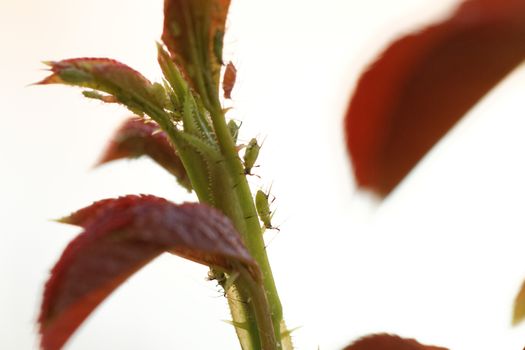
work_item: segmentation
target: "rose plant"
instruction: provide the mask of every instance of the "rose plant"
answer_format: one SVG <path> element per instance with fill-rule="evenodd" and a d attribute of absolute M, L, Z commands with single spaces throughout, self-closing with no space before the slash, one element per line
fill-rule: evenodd
<path fill-rule="evenodd" d="M 98 201 L 61 219 L 63 223 L 80 226 L 83 230 L 65 249 L 46 284 L 38 322 L 43 350 L 61 349 L 72 334 L 99 304 L 131 275 L 159 255 L 166 252 L 209 266 L 209 280 L 216 280 L 222 287 L 231 311 L 231 321 L 242 349 L 292 349 L 291 330 L 287 328 L 263 239 L 264 230 L 273 229 L 270 194 L 259 190 L 254 195 L 247 180 L 255 166 L 261 145 L 255 137 L 245 145 L 237 141 L 240 123 L 228 118 L 222 100 L 230 98 L 236 79 L 235 65 L 223 61 L 223 39 L 230 0 L 165 0 L 162 42 L 158 43 L 158 61 L 165 79 L 154 83 L 124 64 L 107 58 L 78 58 L 46 62 L 52 73 L 39 84 L 64 84 L 81 87 L 85 97 L 126 106 L 134 115 L 115 134 L 99 163 L 104 163 L 123 158 L 150 157 L 175 177 L 181 186 L 197 195 L 199 203 L 175 204 L 165 199 L 149 195 L 130 195 Z M 460 4 L 450 17 L 419 32 L 405 36 L 391 44 L 361 76 L 348 108 L 344 126 L 348 149 L 358 185 L 383 197 L 388 195 L 442 136 L 493 87 L 525 59 L 525 0 L 469 0 Z M 359 339 L 345 349 L 351 350 L 414 350 L 445 349 L 387 334 L 375 334 Z M 525 319 L 525 286 L 516 299 L 514 323 Z"/>

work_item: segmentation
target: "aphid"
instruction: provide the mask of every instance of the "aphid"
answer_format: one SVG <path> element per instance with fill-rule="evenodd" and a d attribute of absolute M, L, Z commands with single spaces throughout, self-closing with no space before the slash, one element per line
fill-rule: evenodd
<path fill-rule="evenodd" d="M 272 226 L 271 220 L 273 216 L 273 214 L 270 209 L 269 194 L 266 194 L 263 190 L 258 190 L 255 199 L 256 209 L 265 229 L 275 229 L 279 231 L 279 228 Z"/>
<path fill-rule="evenodd" d="M 229 62 L 226 67 L 226 69 L 224 75 L 223 82 L 222 86 L 224 94 L 224 98 L 229 99 L 231 99 L 231 93 L 234 87 L 236 79 L 236 75 L 237 71 L 236 68 L 232 62 Z"/>
<path fill-rule="evenodd" d="M 153 97 L 155 101 L 156 102 L 161 106 L 165 107 L 169 106 L 170 101 L 168 97 L 167 93 L 163 85 L 159 83 L 155 83 L 148 87 L 149 91 Z"/>
<path fill-rule="evenodd" d="M 256 138 L 252 138 L 249 143 L 246 147 L 245 152 L 243 157 L 244 167 L 244 174 L 247 175 L 252 175 L 251 171 L 254 166 L 259 154 L 260 148 L 260 147 L 257 142 Z"/>
<path fill-rule="evenodd" d="M 216 280 L 219 285 L 221 285 L 225 282 L 226 278 L 226 274 L 224 272 L 213 270 L 209 270 L 208 273 L 207 280 L 210 281 Z"/>
<path fill-rule="evenodd" d="M 233 273 L 234 274 L 228 275 L 223 272 L 212 270 L 211 269 L 208 273 L 208 280 L 216 280 L 218 284 L 222 287 L 224 292 L 225 297 L 228 293 L 231 287 L 233 286 L 239 275 L 238 271 Z"/>
<path fill-rule="evenodd" d="M 239 135 L 239 130 L 242 124 L 237 124 L 233 119 L 228 122 L 227 126 L 231 136 L 232 136 L 234 143 L 237 143 L 238 133 Z"/>
<path fill-rule="evenodd" d="M 231 287 L 232 287 L 239 276 L 239 272 L 234 272 L 234 273 L 228 276 L 227 277 L 225 282 L 222 286 L 224 290 L 224 296 L 226 296 L 229 292 Z"/>
<path fill-rule="evenodd" d="M 106 103 L 118 103 L 118 99 L 115 96 L 111 95 L 102 94 L 96 91 L 92 90 L 86 90 L 88 91 L 83 91 L 82 94 L 86 97 L 92 99 L 96 99 L 102 101 Z"/>

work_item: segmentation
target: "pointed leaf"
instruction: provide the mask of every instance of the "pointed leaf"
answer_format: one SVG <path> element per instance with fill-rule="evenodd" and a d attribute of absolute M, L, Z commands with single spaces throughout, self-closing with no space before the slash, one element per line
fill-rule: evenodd
<path fill-rule="evenodd" d="M 513 325 L 516 325 L 522 322 L 525 318 L 525 281 L 522 285 L 520 290 L 518 294 L 515 299 L 514 307 L 513 312 L 513 317 L 512 321 Z"/>
<path fill-rule="evenodd" d="M 463 3 L 449 19 L 418 32 L 404 37 L 390 45 L 361 77 L 346 114 L 345 127 L 348 147 L 358 185 L 386 196 L 404 177 L 435 143 L 475 104 L 506 75 L 525 59 L 525 2 L 521 0 L 471 0 Z"/>
<path fill-rule="evenodd" d="M 167 52 L 162 44 L 157 43 L 157 60 L 161 69 L 166 80 L 170 84 L 177 101 L 178 102 L 174 104 L 179 110 L 182 109 L 182 102 L 187 93 L 188 88 L 188 84 L 184 79 L 180 70 L 174 62 L 169 52 Z"/>
<path fill-rule="evenodd" d="M 84 227 L 84 231 L 70 243 L 53 269 L 50 278 L 46 284 L 39 322 L 42 348 L 46 350 L 60 349 L 70 336 L 99 303 L 136 271 L 163 252 L 167 251 L 185 258 L 229 272 L 244 269 L 248 270 L 256 282 L 260 282 L 260 271 L 256 263 L 246 250 L 230 220 L 218 211 L 203 204 L 187 204 L 177 205 L 160 198 L 152 196 L 130 196 L 114 199 L 102 200 L 76 212 L 61 221 Z"/>
<path fill-rule="evenodd" d="M 191 82 L 193 87 L 202 95 L 216 92 L 218 87 L 220 68 L 222 64 L 222 49 L 225 26 L 230 0 L 164 0 L 164 26 L 162 39 L 178 66 Z"/>
<path fill-rule="evenodd" d="M 117 61 L 105 58 L 76 58 L 59 61 L 49 62 L 46 63 L 51 67 L 52 74 L 38 84 L 65 84 L 88 88 L 104 92 L 110 94 L 114 99 L 108 98 L 101 95 L 99 98 L 104 100 L 105 98 L 112 102 L 117 101 L 125 105 L 138 114 L 147 113 L 153 110 L 163 109 L 165 96 L 159 96 L 158 86 L 153 84 L 140 73 L 125 65 Z M 93 98 L 96 95 L 92 92 L 88 92 L 89 97 Z"/>
<path fill-rule="evenodd" d="M 423 345 L 413 339 L 404 339 L 394 335 L 384 334 L 377 334 L 375 335 L 371 335 L 363 338 L 346 347 L 344 350 L 448 350 L 445 348 L 433 346 Z"/>
<path fill-rule="evenodd" d="M 190 191 L 192 190 L 191 183 L 184 167 L 179 157 L 170 143 L 169 139 L 165 132 L 161 131 L 158 125 L 152 121 L 147 121 L 137 118 L 131 118 L 124 122 L 122 126 L 116 132 L 98 164 L 103 164 L 112 161 L 125 158 L 137 158 L 145 155 L 150 157 L 165 169 L 175 176 L 181 185 Z"/>

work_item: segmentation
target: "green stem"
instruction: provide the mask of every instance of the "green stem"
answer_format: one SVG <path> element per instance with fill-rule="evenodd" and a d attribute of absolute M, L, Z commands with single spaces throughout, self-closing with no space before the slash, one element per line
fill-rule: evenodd
<path fill-rule="evenodd" d="M 262 274 L 263 289 L 264 299 L 268 301 L 260 305 L 255 299 L 252 304 L 257 324 L 264 313 L 269 316 L 273 324 L 274 336 L 271 340 L 263 334 L 267 333 L 262 324 L 258 324 L 260 341 L 263 350 L 276 350 L 281 347 L 281 341 L 280 326 L 282 318 L 282 308 L 266 252 L 260 224 L 251 191 L 244 173 L 244 168 L 236 150 L 236 146 L 228 129 L 223 111 L 218 98 L 217 86 L 212 81 L 206 60 L 201 60 L 202 47 L 200 51 L 195 42 L 190 42 L 190 54 L 193 67 L 192 73 L 195 87 L 200 94 L 202 102 L 210 112 L 213 126 L 220 149 L 225 161 L 225 166 L 235 191 L 231 199 L 238 204 L 238 213 L 233 210 L 231 218 L 242 237 L 250 253 L 258 263 Z M 185 13 L 190 38 L 195 38 L 197 34 L 194 27 L 189 13 Z M 250 294 L 259 292 L 250 287 Z M 263 298 L 259 295 L 259 302 Z"/>
<path fill-rule="evenodd" d="M 257 324 L 259 329 L 259 336 L 262 349 L 265 350 L 276 349 L 277 341 L 275 332 L 273 326 L 273 321 L 268 311 L 270 309 L 264 288 L 261 288 L 259 284 L 253 280 L 253 278 L 245 268 L 242 267 L 239 269 L 240 273 L 240 277 L 244 285 L 247 289 L 251 297 L 250 303 L 253 307 Z"/>
<path fill-rule="evenodd" d="M 271 269 L 266 252 L 262 233 L 252 194 L 244 172 L 244 168 L 235 148 L 235 145 L 227 127 L 224 114 L 216 97 L 213 101 L 214 108 L 211 111 L 213 124 L 222 154 L 225 158 L 226 167 L 232 180 L 235 185 L 235 189 L 240 206 L 243 214 L 242 223 L 236 222 L 237 228 L 240 232 L 249 251 L 258 263 L 261 270 L 263 283 L 270 310 L 270 315 L 272 319 L 275 337 L 277 344 L 272 348 L 280 347 L 280 325 L 282 318 L 282 308 Z"/>

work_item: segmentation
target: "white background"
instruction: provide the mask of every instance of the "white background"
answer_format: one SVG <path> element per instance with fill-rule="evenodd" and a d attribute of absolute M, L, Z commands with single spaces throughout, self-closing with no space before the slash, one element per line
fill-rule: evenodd
<path fill-rule="evenodd" d="M 289 327 L 296 327 L 296 349 L 339 349 L 355 338 L 373 332 L 390 332 L 455 349 L 521 349 L 525 343 L 525 327 L 510 328 L 512 302 L 525 276 L 525 194 L 523 154 L 525 147 L 525 71 L 520 68 L 467 116 L 382 205 L 355 190 L 343 141 L 342 118 L 357 76 L 389 41 L 449 12 L 457 1 L 409 0 L 323 0 L 233 0 L 225 52 L 238 66 L 238 83 L 233 93 L 235 109 L 230 116 L 243 120 L 242 140 L 257 136 L 265 141 L 256 171 L 263 179 L 251 178 L 254 188 L 272 186 L 277 212 L 273 220 L 280 225 L 281 233 L 269 233 L 269 252 Z M 24 0 L 0 0 L 0 228 L 0 349 L 37 349 L 36 321 L 44 281 L 65 245 L 80 230 L 49 221 L 99 199 L 131 193 L 151 193 L 178 202 L 191 200 L 164 171 L 148 160 L 123 161 L 97 169 L 91 169 L 113 131 L 129 113 L 125 109 L 83 99 L 78 90 L 59 86 L 27 86 L 46 76 L 39 61 L 86 56 L 112 57 L 132 66 L 153 80 L 159 80 L 154 43 L 161 35 L 162 1 L 114 0 Z M 238 349 L 232 327 L 221 321 L 229 315 L 218 288 L 205 280 L 206 268 L 169 256 L 163 256 L 133 277 L 107 300 L 68 343 L 67 349 Z"/>

